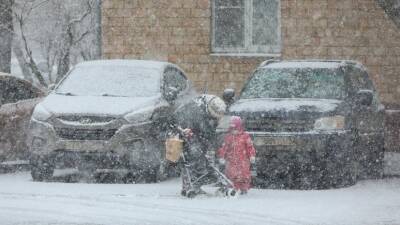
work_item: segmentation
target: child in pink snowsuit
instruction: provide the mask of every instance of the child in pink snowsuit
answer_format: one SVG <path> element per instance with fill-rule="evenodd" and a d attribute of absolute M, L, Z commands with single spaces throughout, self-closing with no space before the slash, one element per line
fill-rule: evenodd
<path fill-rule="evenodd" d="M 234 115 L 231 119 L 229 130 L 226 136 L 225 136 L 223 145 L 218 151 L 219 162 L 225 165 L 225 173 L 228 178 L 234 183 L 234 188 L 241 191 L 241 194 L 246 194 L 250 188 L 251 180 L 251 174 L 250 170 L 251 164 L 255 164 L 255 158 L 256 152 L 251 139 L 248 133 L 244 131 L 241 118 Z"/>

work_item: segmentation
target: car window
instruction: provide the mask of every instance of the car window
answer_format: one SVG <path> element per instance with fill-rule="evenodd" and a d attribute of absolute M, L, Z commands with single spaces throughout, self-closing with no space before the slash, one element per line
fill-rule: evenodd
<path fill-rule="evenodd" d="M 256 71 L 254 75 L 246 85 L 241 95 L 241 98 L 307 98 L 330 99 L 342 99 L 346 96 L 345 81 L 342 71 L 335 68 L 263 68 Z"/>
<path fill-rule="evenodd" d="M 349 66 L 346 71 L 348 73 L 351 83 L 352 89 L 353 87 L 354 92 L 357 92 L 359 90 L 372 90 L 374 96 L 372 105 L 379 105 L 380 103 L 379 97 L 377 92 L 374 87 L 373 83 L 368 74 L 367 71 L 366 71 L 354 66 Z"/>
<path fill-rule="evenodd" d="M 352 88 L 356 91 L 363 89 L 374 90 L 372 82 L 369 78 L 367 72 L 357 67 L 352 66 L 348 66 L 350 67 L 347 67 L 346 72 L 348 75 L 350 79 Z"/>
<path fill-rule="evenodd" d="M 181 92 L 186 89 L 187 85 L 187 79 L 183 74 L 182 72 L 175 68 L 167 68 L 164 74 L 164 91 L 166 87 L 172 87 L 177 88 L 179 92 Z"/>
<path fill-rule="evenodd" d="M 0 105 L 10 103 L 14 103 L 23 100 L 35 98 L 39 97 L 39 93 L 33 88 L 33 86 L 28 83 L 13 77 L 6 77 L 4 78 L 0 78 Z"/>

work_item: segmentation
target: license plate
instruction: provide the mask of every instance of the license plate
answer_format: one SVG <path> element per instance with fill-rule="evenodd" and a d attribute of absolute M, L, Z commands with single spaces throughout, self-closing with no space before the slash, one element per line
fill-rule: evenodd
<path fill-rule="evenodd" d="M 69 150 L 75 150 L 79 149 L 80 146 L 79 143 L 73 142 L 66 142 L 65 144 L 65 148 Z"/>
<path fill-rule="evenodd" d="M 64 143 L 66 149 L 74 151 L 93 151 L 101 149 L 105 148 L 104 147 L 103 143 L 95 142 L 88 142 L 72 141 L 68 141 Z"/>
<path fill-rule="evenodd" d="M 261 138 L 255 138 L 254 144 L 258 146 L 291 146 L 295 145 L 295 142 L 288 137 L 265 137 Z"/>

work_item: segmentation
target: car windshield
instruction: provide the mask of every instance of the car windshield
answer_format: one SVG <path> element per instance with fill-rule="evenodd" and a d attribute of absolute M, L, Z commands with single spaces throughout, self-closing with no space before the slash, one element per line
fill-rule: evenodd
<path fill-rule="evenodd" d="M 160 77 L 159 73 L 156 69 L 136 67 L 123 65 L 86 65 L 74 68 L 66 79 L 58 86 L 56 93 L 59 94 L 74 96 L 106 96 L 111 97 L 115 96 L 122 97 L 149 97 L 157 95 L 160 91 Z"/>
<path fill-rule="evenodd" d="M 343 99 L 346 93 L 345 90 L 344 77 L 342 72 L 336 68 L 264 68 L 256 71 L 254 75 L 245 87 L 240 97 L 244 99 L 259 98 L 307 98 L 330 99 Z"/>

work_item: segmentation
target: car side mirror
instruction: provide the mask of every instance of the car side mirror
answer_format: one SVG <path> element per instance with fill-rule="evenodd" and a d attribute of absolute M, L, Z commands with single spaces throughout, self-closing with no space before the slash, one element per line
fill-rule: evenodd
<path fill-rule="evenodd" d="M 223 99 L 227 105 L 230 105 L 234 100 L 235 94 L 235 90 L 233 89 L 225 89 L 223 93 Z"/>
<path fill-rule="evenodd" d="M 176 100 L 178 96 L 179 91 L 178 90 L 176 87 L 167 87 L 164 94 L 164 98 L 169 102 L 172 102 Z"/>
<path fill-rule="evenodd" d="M 373 98 L 373 91 L 369 90 L 360 90 L 356 93 L 355 100 L 356 104 L 362 106 L 370 106 L 372 104 Z"/>

